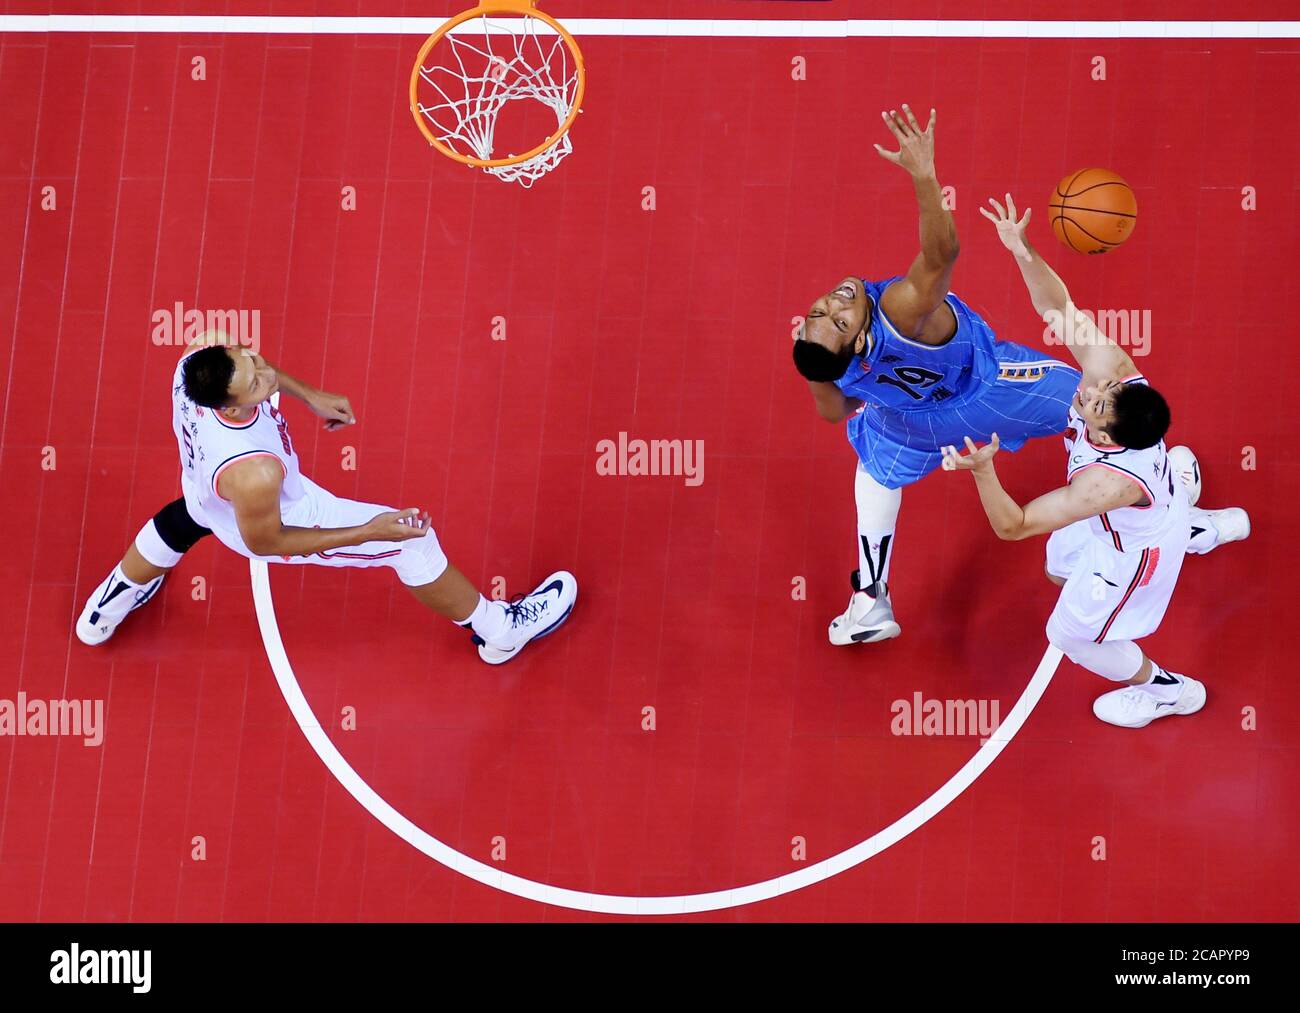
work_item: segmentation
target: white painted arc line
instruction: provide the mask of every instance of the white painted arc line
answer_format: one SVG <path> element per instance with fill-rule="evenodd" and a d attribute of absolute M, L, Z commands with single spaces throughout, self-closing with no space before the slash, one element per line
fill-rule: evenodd
<path fill-rule="evenodd" d="M 506 873 L 452 849 L 410 821 L 373 790 L 348 763 L 317 720 L 298 683 L 282 643 L 271 594 L 268 563 L 250 559 L 252 590 L 257 618 L 267 656 L 284 698 L 305 737 L 332 775 L 372 815 L 408 844 L 445 866 L 487 886 L 537 902 L 591 912 L 630 915 L 664 915 L 714 911 L 767 900 L 822 881 L 859 864 L 898 842 L 933 818 L 970 786 L 991 764 L 1016 735 L 1044 693 L 1062 658 L 1061 652 L 1050 645 L 1024 691 L 998 729 L 946 783 L 904 816 L 859 844 L 794 873 L 727 890 L 688 895 L 643 897 L 588 893 L 553 886 Z"/>
<path fill-rule="evenodd" d="M 1300 21 L 1096 21 L 847 19 L 828 20 L 571 18 L 562 22 L 575 36 L 640 36 L 766 38 L 918 38 L 1271 39 L 1300 39 Z M 332 34 L 428 36 L 448 19 L 401 17 L 323 17 L 191 15 L 36 15 L 0 14 L 0 31 L 31 33 L 197 33 L 323 35 Z"/>

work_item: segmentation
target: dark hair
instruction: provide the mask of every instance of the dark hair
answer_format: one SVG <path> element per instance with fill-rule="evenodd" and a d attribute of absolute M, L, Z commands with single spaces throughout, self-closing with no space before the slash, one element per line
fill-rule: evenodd
<path fill-rule="evenodd" d="M 797 370 L 806 379 L 816 382 L 832 382 L 843 377 L 848 370 L 853 358 L 852 346 L 846 347 L 843 352 L 838 354 L 817 343 L 800 338 L 793 343 L 793 358 Z"/>
<path fill-rule="evenodd" d="M 1106 430 L 1111 439 L 1120 446 L 1128 449 L 1141 450 L 1154 446 L 1163 439 L 1171 424 L 1171 414 L 1167 403 L 1159 392 L 1144 383 L 1126 383 L 1113 396 L 1112 404 L 1113 418 Z"/>
<path fill-rule="evenodd" d="M 192 353 L 184 360 L 182 369 L 184 393 L 188 399 L 200 406 L 212 409 L 222 408 L 230 402 L 229 386 L 235 372 L 235 364 L 223 345 L 213 345 Z"/>

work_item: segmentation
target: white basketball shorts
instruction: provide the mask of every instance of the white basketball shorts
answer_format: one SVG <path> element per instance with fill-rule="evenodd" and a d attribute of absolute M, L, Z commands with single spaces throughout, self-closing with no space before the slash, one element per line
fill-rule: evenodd
<path fill-rule="evenodd" d="M 370 541 L 305 556 L 258 556 L 246 547 L 237 527 L 230 518 L 204 513 L 187 495 L 187 507 L 195 521 L 211 530 L 218 539 L 239 554 L 273 563 L 310 564 L 335 567 L 391 567 L 405 586 L 418 586 L 430 583 L 439 578 L 447 568 L 448 562 L 434 531 L 430 530 L 423 537 L 400 542 Z M 394 507 L 346 499 L 335 495 L 302 475 L 301 480 L 306 494 L 294 503 L 283 518 L 285 525 L 297 527 L 342 528 L 362 525 L 380 513 L 394 511 Z"/>
<path fill-rule="evenodd" d="M 1086 519 L 1053 532 L 1048 539 L 1046 571 L 1066 581 L 1050 620 L 1064 636 L 1095 642 L 1135 640 L 1156 631 L 1170 602 L 1185 555 L 1190 532 L 1185 496 L 1175 498 L 1167 531 L 1151 547 L 1121 552 L 1092 533 Z"/>

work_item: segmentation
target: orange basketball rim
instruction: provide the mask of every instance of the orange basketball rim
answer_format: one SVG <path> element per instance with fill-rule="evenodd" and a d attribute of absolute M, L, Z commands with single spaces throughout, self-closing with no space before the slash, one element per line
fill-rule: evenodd
<path fill-rule="evenodd" d="M 411 73 L 409 91 L 411 113 L 422 134 L 443 156 L 526 184 L 548 171 L 570 148 L 566 135 L 580 111 L 585 85 L 585 66 L 575 38 L 556 19 L 537 8 L 537 0 L 481 0 L 479 5 L 446 21 L 421 46 Z M 529 98 L 547 104 L 556 114 L 557 128 L 531 149 L 498 157 L 492 147 L 496 116 L 506 101 Z M 454 61 L 430 55 L 446 40 Z M 479 34 L 456 31 L 476 19 L 482 21 Z M 457 41 L 457 34 L 484 39 L 482 46 Z M 422 87 L 432 100 L 421 101 Z"/>

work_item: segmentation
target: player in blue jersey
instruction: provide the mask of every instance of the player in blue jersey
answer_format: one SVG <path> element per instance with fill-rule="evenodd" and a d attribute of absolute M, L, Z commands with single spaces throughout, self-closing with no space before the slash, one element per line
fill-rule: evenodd
<path fill-rule="evenodd" d="M 813 304 L 794 348 L 795 367 L 808 382 L 821 418 L 837 423 L 849 418 L 848 436 L 859 457 L 855 479 L 859 564 L 848 609 L 829 624 L 829 638 L 833 645 L 876 642 L 899 635 L 887 583 L 902 489 L 942 465 L 942 448 L 970 436 L 987 441 L 996 428 L 1003 450 L 1017 450 L 1029 437 L 1059 434 L 1066 428 L 1071 401 L 1080 381 L 1080 371 L 1030 348 L 997 340 L 987 322 L 948 290 L 959 247 L 953 217 L 943 206 L 934 163 L 935 110 L 923 131 L 907 104 L 881 115 L 900 147 L 896 152 L 874 145 L 880 156 L 911 174 L 920 210 L 921 250 L 905 275 L 876 283 L 849 276 Z"/>

